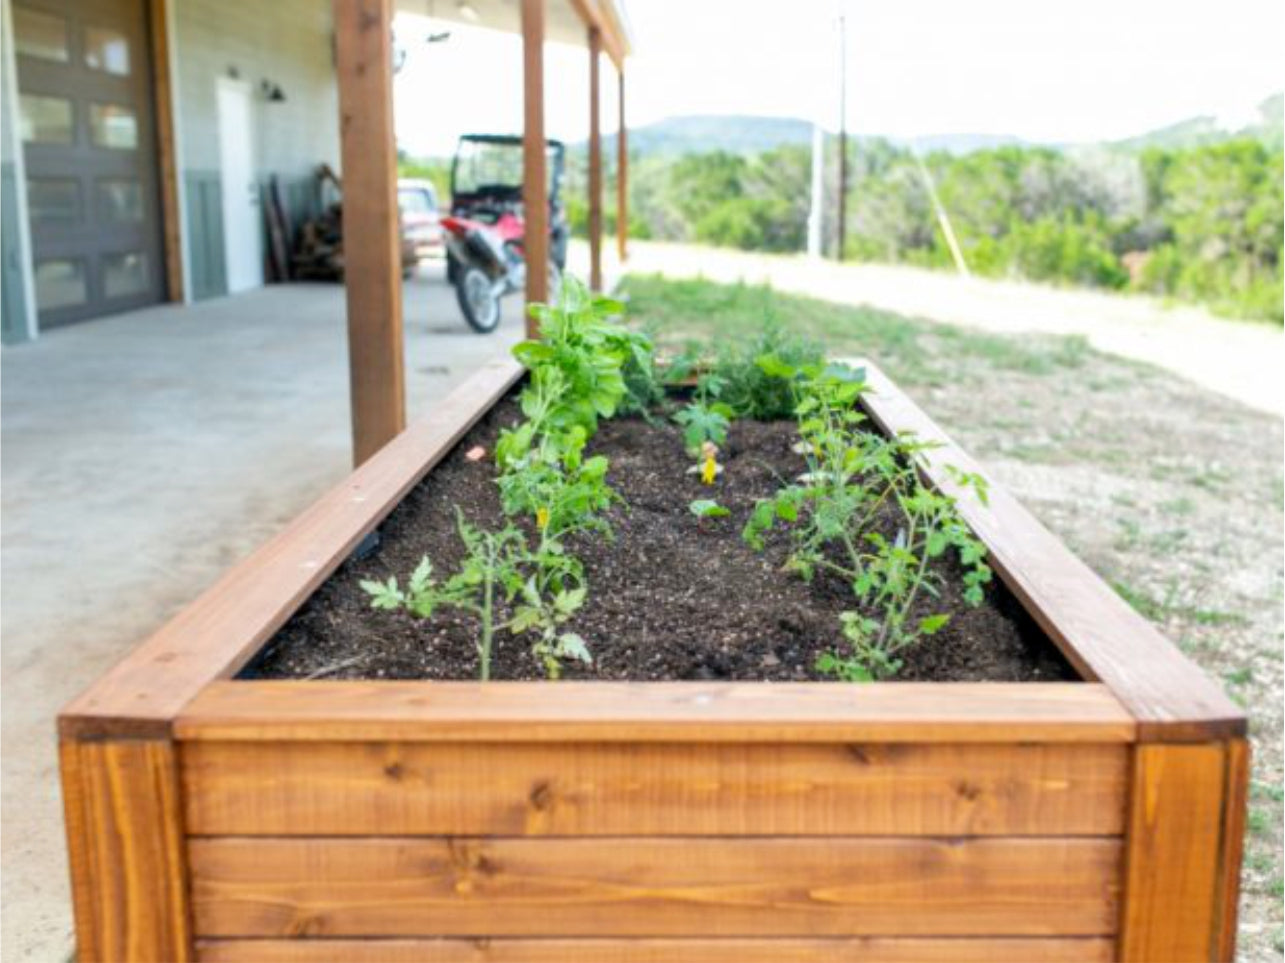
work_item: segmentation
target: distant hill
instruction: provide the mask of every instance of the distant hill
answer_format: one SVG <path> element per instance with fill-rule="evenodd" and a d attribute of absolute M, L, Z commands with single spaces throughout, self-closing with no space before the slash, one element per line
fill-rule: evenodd
<path fill-rule="evenodd" d="M 1157 147 L 1174 149 L 1215 143 L 1235 137 L 1253 137 L 1272 147 L 1280 147 L 1285 139 L 1285 93 L 1278 93 L 1264 100 L 1258 107 L 1258 120 L 1246 126 L 1237 128 L 1226 127 L 1218 118 L 1208 115 L 1193 117 L 1138 136 L 1113 142 L 1109 146 L 1130 150 Z"/>
<path fill-rule="evenodd" d="M 812 122 L 797 118 L 738 115 L 673 116 L 629 131 L 630 149 L 644 155 L 672 156 L 720 150 L 741 154 L 752 154 L 784 145 L 810 145 L 813 127 Z M 908 139 L 888 138 L 891 142 L 904 146 L 912 146 L 924 152 L 943 150 L 957 154 L 993 147 L 1027 143 L 1013 136 L 977 133 L 931 135 Z M 614 150 L 614 136 L 607 138 L 608 145 Z M 857 141 L 872 139 L 860 136 Z"/>
<path fill-rule="evenodd" d="M 796 118 L 764 117 L 733 115 L 717 116 L 684 116 L 667 118 L 658 122 L 630 129 L 628 133 L 630 149 L 646 155 L 677 155 L 718 150 L 744 154 L 755 153 L 790 144 L 811 144 L 812 123 Z M 614 144 L 614 136 L 608 139 Z"/>

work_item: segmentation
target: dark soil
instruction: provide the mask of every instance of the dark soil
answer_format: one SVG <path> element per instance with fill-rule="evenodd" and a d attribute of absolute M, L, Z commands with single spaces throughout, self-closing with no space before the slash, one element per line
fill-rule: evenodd
<path fill-rule="evenodd" d="M 711 489 L 687 471 L 692 463 L 674 426 L 623 417 L 603 424 L 590 449 L 610 457 L 609 481 L 625 501 L 610 513 L 614 539 L 585 538 L 573 547 L 586 566 L 589 599 L 568 628 L 586 638 L 595 659 L 593 667 L 567 666 L 566 677 L 620 680 L 821 680 L 813 665 L 821 653 L 844 648 L 837 615 L 854 606 L 851 590 L 839 580 L 819 577 L 810 585 L 780 569 L 789 549 L 783 534 L 757 554 L 739 536 L 756 499 L 767 496 L 802 470 L 802 459 L 790 450 L 797 437 L 792 422 L 735 422 L 721 458 L 727 468 Z M 405 578 L 424 554 L 431 556 L 438 574 L 452 572 L 462 552 L 453 517 L 457 504 L 472 523 L 493 528 L 502 524 L 492 454 L 499 429 L 521 419 L 512 400 L 498 405 L 380 526 L 378 547 L 366 557 L 347 561 L 276 635 L 242 676 L 419 679 L 471 679 L 477 677 L 476 619 L 445 609 L 425 623 L 402 612 L 373 611 L 359 579 Z M 945 629 L 904 654 L 903 680 L 972 681 L 1044 681 L 1076 678 L 1073 670 L 1005 588 L 995 583 L 981 607 L 969 607 L 958 596 L 954 563 L 944 563 L 945 590 L 933 609 L 953 615 Z M 499 633 L 491 673 L 497 679 L 543 678 L 526 638 Z M 690 500 L 711 497 L 732 511 L 730 517 L 700 521 L 687 510 Z M 477 444 L 486 447 L 487 458 L 469 462 L 464 453 Z M 882 519 L 892 538 L 895 518 Z"/>

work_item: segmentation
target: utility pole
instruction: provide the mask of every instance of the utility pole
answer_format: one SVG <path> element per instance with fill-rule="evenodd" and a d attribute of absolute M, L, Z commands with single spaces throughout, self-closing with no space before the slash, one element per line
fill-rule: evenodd
<path fill-rule="evenodd" d="M 844 0 L 839 0 L 838 29 L 840 49 L 839 76 L 840 87 L 839 92 L 838 183 L 837 237 L 836 260 L 841 262 L 844 258 L 844 248 L 846 239 L 847 163 L 846 94 L 846 21 Z"/>
<path fill-rule="evenodd" d="M 810 258 L 818 258 L 822 256 L 824 185 L 824 132 L 821 123 L 816 122 L 813 128 L 811 167 L 811 201 L 808 221 L 807 252 Z"/>

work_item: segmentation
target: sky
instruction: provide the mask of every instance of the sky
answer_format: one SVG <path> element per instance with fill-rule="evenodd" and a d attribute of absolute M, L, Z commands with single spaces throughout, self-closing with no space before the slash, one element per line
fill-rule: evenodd
<path fill-rule="evenodd" d="M 1046 143 L 1085 142 L 1131 136 L 1197 115 L 1213 114 L 1233 128 L 1250 122 L 1261 99 L 1285 88 L 1285 4 L 1278 0 L 1080 0 L 1055 4 L 1031 0 L 657 0 L 624 0 L 636 52 L 627 63 L 627 113 L 630 127 L 690 113 L 806 117 L 835 130 L 838 124 L 838 10 L 844 8 L 847 40 L 847 121 L 852 132 L 900 137 L 965 133 L 1003 134 Z M 398 41 L 408 54 L 395 82 L 398 141 L 411 155 L 450 155 L 459 132 L 521 130 L 521 51 L 517 36 L 402 13 L 396 22 Z M 546 48 L 546 125 L 549 135 L 578 141 L 588 134 L 587 68 L 585 50 L 551 43 Z M 614 74 L 604 58 L 604 130 L 616 129 Z M 425 44 L 427 32 L 446 29 L 452 34 L 445 42 Z"/>

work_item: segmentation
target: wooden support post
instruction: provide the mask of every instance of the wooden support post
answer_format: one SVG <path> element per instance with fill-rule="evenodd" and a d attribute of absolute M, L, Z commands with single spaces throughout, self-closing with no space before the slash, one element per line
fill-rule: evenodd
<path fill-rule="evenodd" d="M 627 133 L 625 106 L 625 76 L 622 64 L 618 70 L 618 127 L 617 146 L 618 150 L 617 171 L 617 236 L 618 258 L 622 263 L 627 257 L 628 213 L 627 173 L 628 166 Z"/>
<path fill-rule="evenodd" d="M 392 96 L 392 0 L 334 0 L 343 186 L 344 271 L 347 301 L 350 383 L 355 464 L 361 464 L 404 429 L 405 423 L 401 259 Z"/>
<path fill-rule="evenodd" d="M 174 743 L 158 739 L 77 739 L 63 737 L 60 748 L 62 787 L 77 938 L 76 959 L 81 963 L 184 963 L 195 958 L 186 871 L 186 846 Z"/>
<path fill-rule="evenodd" d="M 1248 776 L 1247 745 L 1243 739 L 1226 742 L 1186 744 L 1145 743 L 1135 749 L 1126 853 L 1125 880 L 1119 951 L 1121 963 L 1205 963 L 1232 960 L 1237 915 L 1236 900 Z"/>
<path fill-rule="evenodd" d="M 525 221 L 524 242 L 527 268 L 526 303 L 547 302 L 551 293 L 548 288 L 549 272 L 549 209 L 547 163 L 547 149 L 544 126 L 543 88 L 544 0 L 521 0 L 521 19 L 523 42 L 524 70 L 523 202 Z M 534 338 L 538 332 L 536 323 L 528 314 L 526 321 L 527 335 Z"/>
<path fill-rule="evenodd" d="M 154 0 L 148 6 L 153 91 L 162 223 L 164 269 L 166 294 L 168 301 L 182 303 L 185 299 L 181 246 L 181 220 L 178 196 L 178 177 L 175 148 L 174 111 L 167 13 L 165 0 Z"/>
<path fill-rule="evenodd" d="M 601 291 L 603 286 L 602 258 L 602 173 L 599 84 L 601 45 L 601 34 L 597 26 L 588 29 L 590 106 L 590 120 L 588 150 L 588 226 L 590 253 L 590 288 L 595 291 Z"/>

